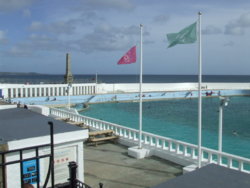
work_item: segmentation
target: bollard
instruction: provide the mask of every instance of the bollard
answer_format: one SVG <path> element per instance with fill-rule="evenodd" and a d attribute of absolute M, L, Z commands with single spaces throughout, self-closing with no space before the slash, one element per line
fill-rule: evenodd
<path fill-rule="evenodd" d="M 77 166 L 76 162 L 72 161 L 71 163 L 70 161 L 68 165 L 69 169 L 69 173 L 70 179 L 69 177 L 70 188 L 76 188 L 77 184 L 76 177 L 76 170 L 78 166 Z"/>

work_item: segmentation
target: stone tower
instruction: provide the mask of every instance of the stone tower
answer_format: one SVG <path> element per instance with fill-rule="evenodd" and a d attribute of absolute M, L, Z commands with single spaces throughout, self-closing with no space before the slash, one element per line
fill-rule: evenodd
<path fill-rule="evenodd" d="M 66 55 L 66 73 L 64 77 L 64 82 L 67 84 L 69 84 L 73 82 L 73 77 L 71 71 L 71 64 L 70 55 L 68 52 Z"/>

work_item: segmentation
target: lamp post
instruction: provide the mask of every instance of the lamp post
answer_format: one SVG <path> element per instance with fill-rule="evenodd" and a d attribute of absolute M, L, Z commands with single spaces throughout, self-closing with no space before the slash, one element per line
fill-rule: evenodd
<path fill-rule="evenodd" d="M 219 152 L 222 152 L 222 134 L 223 118 L 223 108 L 228 105 L 229 99 L 228 97 L 220 97 L 219 115 L 219 121 L 218 136 L 218 148 Z"/>
<path fill-rule="evenodd" d="M 72 85 L 73 84 L 69 83 L 67 88 L 68 94 L 68 109 L 70 109 L 70 97 Z"/>

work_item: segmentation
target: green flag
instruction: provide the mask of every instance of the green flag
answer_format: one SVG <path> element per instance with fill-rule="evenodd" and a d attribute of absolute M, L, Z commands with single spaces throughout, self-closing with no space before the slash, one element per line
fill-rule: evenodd
<path fill-rule="evenodd" d="M 197 40 L 196 27 L 196 22 L 192 24 L 183 29 L 179 32 L 177 33 L 173 33 L 167 34 L 167 37 L 169 44 L 168 48 L 175 46 L 177 44 L 184 44 L 193 43 Z"/>

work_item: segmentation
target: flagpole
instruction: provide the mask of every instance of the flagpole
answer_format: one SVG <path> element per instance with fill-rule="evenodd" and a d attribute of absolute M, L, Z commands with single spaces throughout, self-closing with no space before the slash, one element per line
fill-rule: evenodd
<path fill-rule="evenodd" d="M 199 39 L 198 45 L 198 49 L 199 53 L 198 57 L 199 69 L 199 82 L 198 87 L 199 91 L 198 98 L 198 168 L 202 167 L 201 166 L 201 161 L 202 155 L 201 151 L 202 143 L 202 95 L 201 91 L 202 77 L 202 57 L 201 40 L 201 17 L 202 13 L 200 11 L 198 14 L 198 28 L 199 34 L 198 41 Z"/>
<path fill-rule="evenodd" d="M 141 47 L 140 52 L 140 77 L 139 94 L 140 98 L 139 105 L 139 149 L 143 148 L 142 147 L 142 74 L 143 64 L 142 66 L 143 60 L 143 45 L 142 47 L 143 43 L 142 40 L 143 26 L 144 25 L 140 24 L 141 37 L 140 46 Z"/>

